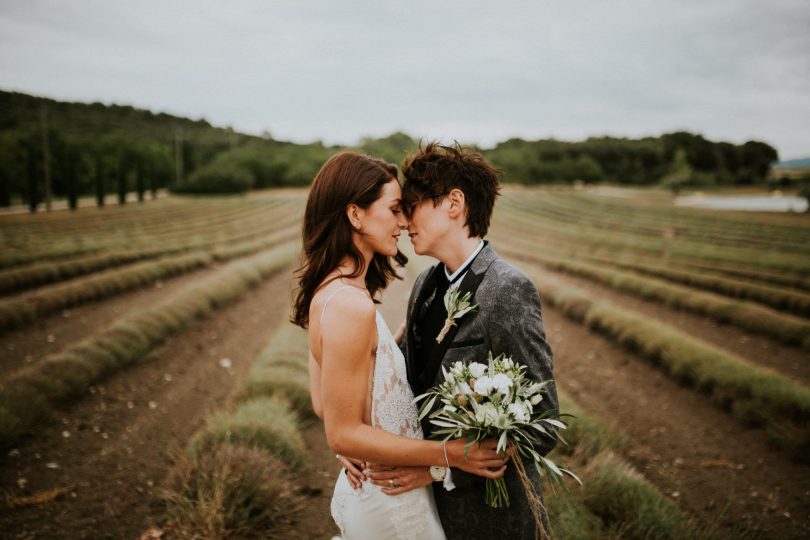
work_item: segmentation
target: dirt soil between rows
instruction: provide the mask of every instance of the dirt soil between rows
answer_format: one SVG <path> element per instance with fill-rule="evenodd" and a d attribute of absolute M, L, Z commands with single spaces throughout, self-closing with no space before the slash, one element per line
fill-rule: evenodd
<path fill-rule="evenodd" d="M 286 270 L 248 294 L 243 300 L 199 321 L 141 363 L 99 384 L 84 400 L 60 412 L 57 419 L 1 458 L 0 481 L 4 495 L 16 496 L 47 493 L 51 489 L 68 489 L 63 495 L 37 504 L 16 508 L 0 504 L 0 529 L 4 538 L 31 539 L 137 538 L 147 528 L 164 526 L 156 489 L 171 464 L 171 457 L 212 412 L 222 409 L 276 325 L 286 317 L 290 271 Z M 715 521 L 728 532 L 741 525 L 756 538 L 792 539 L 810 537 L 810 467 L 795 464 L 767 445 L 762 430 L 748 430 L 696 392 L 676 384 L 653 365 L 565 317 L 562 313 L 544 304 L 544 320 L 555 358 L 555 377 L 571 397 L 597 418 L 627 435 L 628 441 L 622 453 L 642 474 L 690 515 Z M 308 496 L 291 537 L 327 539 L 338 533 L 328 508 L 339 467 L 326 443 L 322 424 L 315 423 L 303 434 L 311 452 L 311 465 L 300 472 Z M 393 283 L 379 309 L 393 331 L 403 319 L 405 304 L 412 280 Z M 231 369 L 219 366 L 222 358 L 231 358 Z"/>
<path fill-rule="evenodd" d="M 172 463 L 172 455 L 181 448 L 210 414 L 224 407 L 237 384 L 246 374 L 253 359 L 266 343 L 272 331 L 287 315 L 291 268 L 287 268 L 248 293 L 238 302 L 194 323 L 140 363 L 113 376 L 94 387 L 86 397 L 74 405 L 59 412 L 55 421 L 37 428 L 35 436 L 21 442 L 0 461 L 0 482 L 5 500 L 0 505 L 0 537 L 16 539 L 64 539 L 137 538 L 146 528 L 164 525 L 157 498 L 159 486 Z M 8 497 L 37 495 L 43 495 L 41 503 L 11 508 Z M 52 500 L 53 490 L 66 491 Z"/>
<path fill-rule="evenodd" d="M 0 376 L 4 376 L 26 365 L 38 362 L 47 356 L 65 349 L 70 344 L 79 341 L 97 332 L 112 321 L 133 310 L 152 307 L 188 285 L 204 279 L 215 272 L 222 265 L 213 265 L 166 279 L 157 281 L 149 285 L 97 301 L 70 308 L 40 319 L 25 327 L 0 333 L 0 349 L 2 356 L 0 363 Z"/>
<path fill-rule="evenodd" d="M 544 321 L 555 358 L 554 374 L 561 387 L 580 405 L 604 424 L 625 435 L 627 441 L 622 453 L 646 478 L 690 515 L 712 522 L 728 533 L 741 526 L 755 538 L 782 539 L 808 538 L 810 530 L 810 467 L 796 463 L 768 445 L 763 430 L 745 428 L 735 419 L 712 404 L 707 397 L 677 383 L 652 364 L 568 318 L 561 312 L 547 304 L 543 308 Z"/>

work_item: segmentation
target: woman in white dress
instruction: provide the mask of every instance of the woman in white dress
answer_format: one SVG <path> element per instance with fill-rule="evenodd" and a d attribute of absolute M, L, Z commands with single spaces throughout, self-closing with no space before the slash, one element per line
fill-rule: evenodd
<path fill-rule="evenodd" d="M 495 451 L 495 440 L 471 447 L 465 459 L 463 440 L 443 442 L 424 440 L 407 378 L 404 359 L 389 329 L 376 309 L 374 298 L 396 275 L 391 258 L 402 267 L 408 260 L 397 248 L 398 237 L 407 224 L 401 208 L 401 193 L 395 165 L 354 152 L 342 152 L 329 159 L 316 175 L 309 194 L 304 217 L 302 267 L 298 270 L 299 286 L 295 296 L 293 322 L 308 330 L 310 353 L 310 385 L 314 410 L 324 421 L 328 443 L 335 454 L 355 457 L 354 463 L 383 463 L 393 466 L 408 466 L 409 474 L 388 480 L 388 486 L 380 487 L 367 480 L 357 485 L 341 471 L 332 498 L 332 514 L 345 540 L 376 539 L 444 539 L 430 484 L 429 466 L 455 467 L 490 479 L 502 476 L 506 463 Z"/>

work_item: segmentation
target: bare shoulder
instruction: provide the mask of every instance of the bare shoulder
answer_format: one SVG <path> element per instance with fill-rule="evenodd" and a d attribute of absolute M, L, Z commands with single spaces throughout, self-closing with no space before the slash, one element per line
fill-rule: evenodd
<path fill-rule="evenodd" d="M 321 336 L 326 337 L 359 337 L 373 327 L 376 311 L 375 305 L 369 296 L 361 289 L 351 286 L 345 286 L 338 282 L 332 282 L 316 294 L 311 305 L 310 313 L 318 319 Z"/>

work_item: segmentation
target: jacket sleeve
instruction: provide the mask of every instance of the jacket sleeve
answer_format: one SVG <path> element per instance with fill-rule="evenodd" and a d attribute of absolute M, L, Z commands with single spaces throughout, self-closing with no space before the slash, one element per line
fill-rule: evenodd
<path fill-rule="evenodd" d="M 493 356 L 503 353 L 510 355 L 514 360 L 527 366 L 527 376 L 538 382 L 553 379 L 553 355 L 544 330 L 539 293 L 533 282 L 524 274 L 515 269 L 506 273 L 499 286 L 490 318 L 487 325 Z M 540 411 L 554 410 L 552 418 L 559 418 L 559 404 L 555 382 L 553 382 L 547 386 L 543 399 L 538 405 Z M 543 456 L 556 446 L 557 440 L 556 436 L 552 438 L 544 437 L 538 450 Z"/>

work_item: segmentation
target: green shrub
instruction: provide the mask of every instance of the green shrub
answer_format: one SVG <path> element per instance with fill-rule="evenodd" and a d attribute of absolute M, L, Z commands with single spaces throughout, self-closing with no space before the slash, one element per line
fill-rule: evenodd
<path fill-rule="evenodd" d="M 283 396 L 289 403 L 290 407 L 303 418 L 314 418 L 309 388 L 308 375 L 306 368 L 296 368 L 285 365 L 271 365 L 265 367 L 252 370 L 251 375 L 245 383 L 239 398 L 240 401 L 247 401 L 259 397 Z"/>
<path fill-rule="evenodd" d="M 632 539 L 664 539 L 685 538 L 685 532 L 682 528 L 683 516 L 677 505 L 665 497 L 639 475 L 619 462 L 612 460 L 610 455 L 606 455 L 603 462 L 595 463 L 593 473 L 587 476 L 587 488 L 583 492 L 584 503 L 593 514 L 600 518 L 607 528 L 615 531 L 615 538 Z"/>
<path fill-rule="evenodd" d="M 189 445 L 190 455 L 198 455 L 210 451 L 211 447 L 227 443 L 238 444 L 260 448 L 279 458 L 288 464 L 295 466 L 301 465 L 305 458 L 305 446 L 299 430 L 298 418 L 287 406 L 283 400 L 272 398 L 259 398 L 241 403 L 233 412 L 219 412 L 208 420 L 204 428 L 193 437 Z"/>
<path fill-rule="evenodd" d="M 242 167 L 220 162 L 214 162 L 193 172 L 185 182 L 172 188 L 175 193 L 203 194 L 215 194 L 244 193 L 248 191 L 254 186 L 255 180 L 251 172 Z"/>
<path fill-rule="evenodd" d="M 228 444 L 224 444 L 204 453 L 191 457 L 179 455 L 168 477 L 161 496 L 168 516 L 176 522 L 170 537 L 186 540 L 205 538 L 257 538 L 282 537 L 291 515 L 302 507 L 301 499 L 286 471 L 283 463 L 262 449 Z M 268 536 L 271 530 L 275 536 Z"/>
<path fill-rule="evenodd" d="M 545 505 L 553 538 L 560 540 L 590 540 L 601 537 L 603 527 L 600 519 L 589 511 L 582 500 L 582 487 L 575 492 L 558 489 L 555 493 L 545 496 Z"/>

